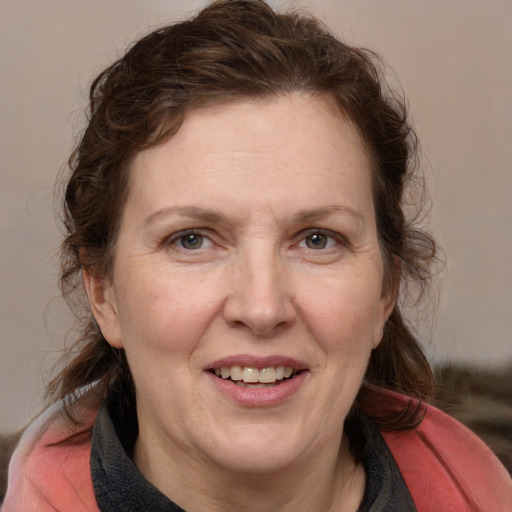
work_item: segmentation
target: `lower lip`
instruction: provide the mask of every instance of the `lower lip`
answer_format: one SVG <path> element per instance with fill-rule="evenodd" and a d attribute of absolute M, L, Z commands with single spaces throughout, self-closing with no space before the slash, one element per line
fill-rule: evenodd
<path fill-rule="evenodd" d="M 278 405 L 289 399 L 297 392 L 303 384 L 308 373 L 307 371 L 300 371 L 295 377 L 281 381 L 274 386 L 262 388 L 241 387 L 234 383 L 229 379 L 223 379 L 216 376 L 210 372 L 205 372 L 212 381 L 216 388 L 220 393 L 231 401 L 241 406 L 248 407 L 268 407 Z"/>

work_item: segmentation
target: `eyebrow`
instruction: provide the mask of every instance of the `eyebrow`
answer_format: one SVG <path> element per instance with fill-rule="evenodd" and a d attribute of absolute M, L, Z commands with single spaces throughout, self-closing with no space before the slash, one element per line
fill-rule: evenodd
<path fill-rule="evenodd" d="M 348 215 L 364 225 L 366 222 L 364 216 L 357 210 L 347 206 L 335 205 L 330 205 L 325 207 L 313 209 L 305 209 L 294 214 L 291 220 L 296 223 L 304 223 L 319 220 L 334 214 L 339 214 Z"/>
<path fill-rule="evenodd" d="M 191 218 L 202 221 L 206 223 L 228 223 L 227 217 L 217 211 L 191 206 L 178 206 L 174 207 L 169 207 L 156 211 L 145 218 L 144 223 L 145 226 L 149 225 L 171 216 L 174 215 Z"/>
<path fill-rule="evenodd" d="M 191 218 L 206 223 L 229 224 L 229 219 L 223 214 L 215 210 L 207 209 L 189 205 L 191 206 L 173 206 L 161 209 L 149 215 L 144 221 L 144 226 L 150 225 L 168 217 L 175 215 Z M 291 218 L 292 223 L 300 224 L 317 221 L 327 217 L 333 214 L 340 214 L 352 216 L 358 222 L 364 225 L 366 224 L 364 216 L 359 212 L 351 207 L 338 205 L 327 205 L 329 206 L 319 208 L 302 210 L 294 214 Z"/>

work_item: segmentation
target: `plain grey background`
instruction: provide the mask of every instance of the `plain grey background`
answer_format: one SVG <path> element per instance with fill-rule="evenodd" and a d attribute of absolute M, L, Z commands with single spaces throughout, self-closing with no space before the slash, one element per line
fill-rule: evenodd
<path fill-rule="evenodd" d="M 433 362 L 449 359 L 496 366 L 512 361 L 512 99 L 512 2 L 507 0 L 310 0 L 299 3 L 274 1 L 272 5 L 301 5 L 323 18 L 342 39 L 377 50 L 399 77 L 410 103 L 413 120 L 423 145 L 424 165 L 433 199 L 432 228 L 446 255 L 438 314 L 425 349 Z M 186 15 L 207 2 L 167 0 L 0 0 L 0 261 L 0 370 L 0 432 L 18 429 L 38 411 L 48 371 L 63 345 L 71 319 L 57 292 L 59 234 L 54 213 L 54 180 L 70 153 L 76 134 L 81 130 L 89 82 L 134 39 L 157 26 Z"/>

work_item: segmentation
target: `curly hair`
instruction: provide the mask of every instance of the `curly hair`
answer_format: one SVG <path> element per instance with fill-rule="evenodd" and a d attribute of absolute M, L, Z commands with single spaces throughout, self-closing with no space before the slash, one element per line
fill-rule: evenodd
<path fill-rule="evenodd" d="M 76 301 L 82 292 L 81 269 L 106 277 L 111 276 L 116 240 L 129 187 L 129 163 L 138 152 L 165 142 L 177 132 L 187 112 L 206 105 L 232 101 L 237 98 L 269 98 L 293 92 L 329 97 L 340 110 L 358 129 L 372 162 L 373 192 L 379 241 L 385 269 L 384 287 L 395 286 L 397 268 L 402 282 L 415 282 L 423 291 L 429 284 L 436 248 L 433 238 L 405 214 L 403 200 L 406 189 L 416 176 L 418 143 L 407 117 L 406 103 L 400 94 L 391 92 L 384 78 L 383 66 L 378 56 L 369 50 L 353 47 L 340 41 L 312 16 L 297 12 L 277 13 L 262 0 L 218 0 L 190 19 L 155 30 L 131 46 L 123 56 L 98 76 L 91 85 L 87 127 L 69 161 L 70 175 L 65 193 L 64 210 L 65 239 L 62 245 L 61 289 L 81 321 L 78 339 L 68 350 L 66 364 L 48 386 L 47 396 L 53 400 L 65 397 L 92 383 L 105 393 L 116 386 L 133 398 L 135 391 L 123 349 L 112 348 L 102 335 L 85 300 Z M 433 393 L 432 373 L 418 341 L 404 320 L 399 302 L 385 326 L 382 342 L 372 353 L 365 379 L 366 383 L 388 387 L 428 401 Z M 404 426 L 404 419 L 388 424 L 392 428 Z M 363 386 L 359 399 L 369 392 L 369 386 Z"/>

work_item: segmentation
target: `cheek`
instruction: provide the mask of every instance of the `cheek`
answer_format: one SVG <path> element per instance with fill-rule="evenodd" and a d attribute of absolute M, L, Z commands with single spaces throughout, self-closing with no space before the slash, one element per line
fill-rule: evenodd
<path fill-rule="evenodd" d="M 382 324 L 380 289 L 373 285 L 372 280 L 352 279 L 331 280 L 329 284 L 323 287 L 323 293 L 314 295 L 305 293 L 301 302 L 303 306 L 302 314 L 310 329 L 315 332 L 315 337 L 326 353 L 330 355 L 338 353 L 345 355 L 350 354 L 358 354 L 364 359 L 374 346 L 376 333 L 381 330 Z"/>
<path fill-rule="evenodd" d="M 118 316 L 123 344 L 127 352 L 144 351 L 143 358 L 148 350 L 154 352 L 168 352 L 172 350 L 175 354 L 188 350 L 199 342 L 202 334 L 212 320 L 217 307 L 218 293 L 214 293 L 213 286 L 207 287 L 203 283 L 196 281 L 194 283 L 181 280 L 172 279 L 172 274 L 143 275 L 133 272 L 134 278 L 123 282 L 116 292 L 118 298 Z"/>

